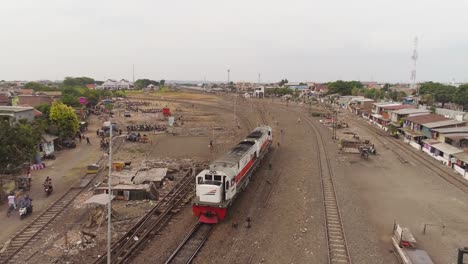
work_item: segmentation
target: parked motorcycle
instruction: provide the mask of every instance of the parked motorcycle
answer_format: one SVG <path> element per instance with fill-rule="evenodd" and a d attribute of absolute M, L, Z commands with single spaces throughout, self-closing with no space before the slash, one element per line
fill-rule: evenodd
<path fill-rule="evenodd" d="M 33 210 L 33 206 L 32 205 L 26 206 L 22 205 L 19 207 L 19 211 L 20 219 L 24 219 L 27 215 L 31 214 Z"/>

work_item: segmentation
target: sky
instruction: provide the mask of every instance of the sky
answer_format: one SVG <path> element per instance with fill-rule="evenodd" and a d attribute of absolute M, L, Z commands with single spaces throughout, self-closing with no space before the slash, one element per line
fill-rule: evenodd
<path fill-rule="evenodd" d="M 350 80 L 392 82 L 410 82 L 414 38 L 418 37 L 417 81 L 468 82 L 468 0 L 352 0 L 237 0 L 233 1 L 215 0 L 133 0 L 21 0 L 9 1 L 3 0 L 0 7 L 0 80 L 60 80 L 67 76 L 87 76 L 100 80 L 108 78 L 132 78 L 132 65 L 135 64 L 135 78 L 178 80 L 199 80 L 226 81 L 228 67 L 232 81 L 257 81 L 259 72 L 261 82 L 273 82 L 285 78 L 291 81 L 317 81 Z"/>

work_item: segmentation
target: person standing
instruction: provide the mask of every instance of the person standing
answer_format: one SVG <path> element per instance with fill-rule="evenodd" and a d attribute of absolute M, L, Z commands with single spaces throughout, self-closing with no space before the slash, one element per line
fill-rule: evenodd
<path fill-rule="evenodd" d="M 91 145 L 89 138 L 90 137 L 86 137 L 87 144 L 90 145 Z"/>
<path fill-rule="evenodd" d="M 13 192 L 10 192 L 10 195 L 8 197 L 8 202 L 9 208 L 14 208 L 12 209 L 16 210 L 16 198 Z"/>

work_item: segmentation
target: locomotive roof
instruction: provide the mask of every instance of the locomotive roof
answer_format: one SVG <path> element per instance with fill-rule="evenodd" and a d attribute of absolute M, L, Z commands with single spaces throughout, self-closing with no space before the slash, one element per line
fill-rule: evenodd
<path fill-rule="evenodd" d="M 254 131 L 250 133 L 247 137 L 248 138 L 253 138 L 258 139 L 262 137 L 264 133 L 261 131 Z"/>
<path fill-rule="evenodd" d="M 243 142 L 238 143 L 232 150 L 225 155 L 219 159 L 216 160 L 212 163 L 215 165 L 219 165 L 224 166 L 224 164 L 231 166 L 235 165 L 240 159 L 255 143 L 256 142 L 245 141 L 241 141 Z"/>

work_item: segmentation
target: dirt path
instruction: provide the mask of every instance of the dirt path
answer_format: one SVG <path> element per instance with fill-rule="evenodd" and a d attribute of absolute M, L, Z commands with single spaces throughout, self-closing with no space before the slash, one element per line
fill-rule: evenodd
<path fill-rule="evenodd" d="M 14 234 L 18 231 L 27 223 L 33 219 L 49 206 L 53 202 L 66 192 L 73 184 L 79 181 L 79 179 L 85 175 L 87 165 L 96 162 L 101 155 L 95 133 L 94 132 L 100 124 L 95 116 L 91 116 L 89 123 L 89 130 L 84 134 L 90 138 L 92 145 L 87 145 L 84 139 L 81 144 L 77 142 L 77 147 L 74 149 L 64 150 L 55 153 L 57 159 L 44 161 L 47 166 L 44 170 L 32 171 L 32 187 L 28 194 L 33 199 L 34 213 L 28 218 L 22 221 L 19 218 L 18 212 L 7 218 L 5 214 L 0 213 L 0 221 L 2 224 L 2 232 L 0 232 L 0 246 Z M 53 183 L 54 191 L 48 198 L 45 194 L 42 185 L 47 176 L 51 177 Z M 6 205 L 0 206 L 0 211 L 6 212 Z"/>

